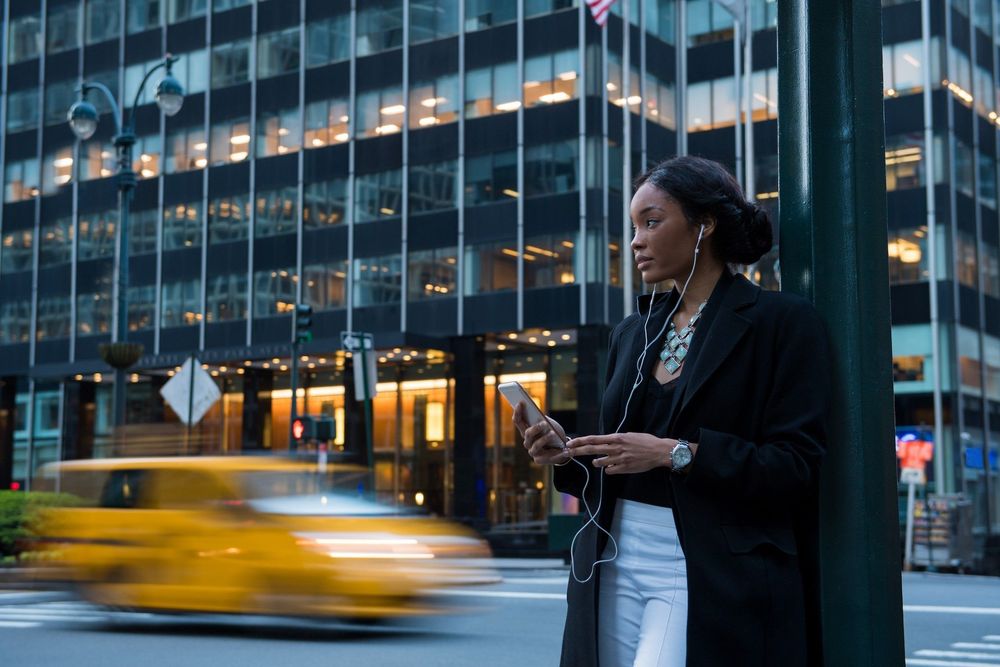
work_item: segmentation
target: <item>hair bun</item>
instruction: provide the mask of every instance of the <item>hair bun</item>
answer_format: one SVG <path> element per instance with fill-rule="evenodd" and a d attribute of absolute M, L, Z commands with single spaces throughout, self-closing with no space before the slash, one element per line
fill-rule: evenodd
<path fill-rule="evenodd" d="M 744 210 L 743 219 L 744 237 L 745 241 L 741 250 L 743 251 L 737 261 L 742 264 L 752 264 L 756 262 L 771 249 L 773 242 L 773 232 L 769 215 L 767 211 L 756 203 L 748 201 Z"/>

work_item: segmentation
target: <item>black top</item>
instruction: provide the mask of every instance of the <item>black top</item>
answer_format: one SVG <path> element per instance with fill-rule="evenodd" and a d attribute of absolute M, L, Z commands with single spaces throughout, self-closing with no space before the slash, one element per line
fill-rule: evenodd
<path fill-rule="evenodd" d="M 668 508 L 672 506 L 672 492 L 669 480 L 670 469 L 661 466 L 645 472 L 626 475 L 624 480 L 620 498 Z M 674 394 L 678 385 L 678 378 L 662 384 L 652 376 L 648 380 L 649 386 L 645 394 L 641 409 L 641 422 L 644 433 L 656 433 L 667 420 Z"/>

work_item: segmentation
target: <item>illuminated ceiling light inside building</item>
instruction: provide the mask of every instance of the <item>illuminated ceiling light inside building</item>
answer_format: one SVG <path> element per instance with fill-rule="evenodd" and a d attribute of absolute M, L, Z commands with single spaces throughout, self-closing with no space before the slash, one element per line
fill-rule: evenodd
<path fill-rule="evenodd" d="M 205 142 L 199 142 L 193 145 L 193 149 L 197 151 L 203 151 L 207 149 L 207 143 Z"/>
<path fill-rule="evenodd" d="M 537 337 L 533 336 L 530 336 L 528 339 L 529 343 L 536 343 L 537 341 Z"/>
<path fill-rule="evenodd" d="M 314 138 L 310 141 L 314 147 L 320 147 L 325 145 L 325 141 L 320 138 Z"/>
<path fill-rule="evenodd" d="M 574 71 L 561 72 L 563 73 L 558 74 L 558 79 L 564 81 L 576 80 L 578 74 Z"/>
<path fill-rule="evenodd" d="M 383 207 L 379 209 L 382 214 L 386 215 L 390 215 L 390 216 L 395 214 L 395 210 L 385 207 Z"/>
<path fill-rule="evenodd" d="M 153 158 L 149 155 L 144 153 L 140 155 L 140 160 L 145 163 L 151 162 Z"/>
<path fill-rule="evenodd" d="M 344 142 L 348 141 L 349 137 L 348 133 L 344 132 L 346 133 L 339 133 L 334 136 L 334 139 L 339 142 Z"/>
<path fill-rule="evenodd" d="M 390 134 L 395 133 L 400 131 L 400 125 L 390 123 L 376 127 L 375 130 L 376 134 Z"/>
<path fill-rule="evenodd" d="M 542 333 L 542 335 L 547 337 L 552 335 L 550 330 L 543 330 Z"/>
<path fill-rule="evenodd" d="M 78 374 L 74 376 L 74 379 L 77 381 L 82 381 L 83 377 L 82 374 Z"/>
<path fill-rule="evenodd" d="M 204 363 L 202 365 L 202 369 L 203 369 L 207 370 L 209 367 L 209 365 Z"/>
<path fill-rule="evenodd" d="M 244 366 L 250 366 L 252 365 L 252 361 L 250 360 L 245 360 L 244 362 Z"/>
<path fill-rule="evenodd" d="M 318 359 L 320 364 L 325 364 L 327 363 L 327 359 L 322 357 Z"/>
<path fill-rule="evenodd" d="M 58 158 L 53 161 L 53 165 L 58 168 L 68 167 L 72 166 L 73 162 L 73 157 L 64 157 L 62 158 Z"/>
<path fill-rule="evenodd" d="M 563 91 L 560 91 L 539 96 L 539 100 L 545 103 L 557 103 L 566 101 L 571 99 L 570 95 Z"/>
<path fill-rule="evenodd" d="M 290 133 L 289 132 L 288 128 L 283 127 L 279 127 L 278 131 L 278 135 L 281 136 L 286 136 Z"/>
<path fill-rule="evenodd" d="M 641 96 L 636 95 L 632 95 L 627 98 L 628 104 L 633 105 L 640 104 L 642 100 Z"/>
<path fill-rule="evenodd" d="M 404 113 L 406 109 L 405 105 L 399 104 L 386 106 L 380 109 L 380 113 L 384 115 L 394 115 Z"/>
<path fill-rule="evenodd" d="M 502 193 L 508 196 L 513 198 L 517 198 L 519 195 L 518 191 L 508 188 L 502 189 Z"/>
<path fill-rule="evenodd" d="M 272 363 L 277 364 L 281 361 L 280 360 L 279 358 L 272 358 Z"/>
<path fill-rule="evenodd" d="M 423 492 L 416 492 L 414 496 L 414 502 L 419 506 L 423 506 L 425 498 Z"/>
<path fill-rule="evenodd" d="M 212 369 L 211 374 L 214 377 L 218 377 L 219 375 L 219 371 L 217 370 L 213 370 Z"/>
<path fill-rule="evenodd" d="M 250 140 L 250 136 L 247 134 L 240 134 L 234 135 L 230 138 L 230 143 L 234 145 L 241 145 L 248 144 Z"/>
<path fill-rule="evenodd" d="M 236 372 L 240 375 L 243 375 L 245 372 L 243 368 L 238 368 Z"/>
<path fill-rule="evenodd" d="M 261 366 L 265 369 L 269 369 L 271 365 L 269 362 L 264 362 Z"/>
<path fill-rule="evenodd" d="M 548 347 L 552 347 L 556 346 L 556 341 L 551 340 L 547 342 Z"/>
<path fill-rule="evenodd" d="M 420 126 L 429 126 L 438 124 L 440 121 L 437 117 L 433 116 L 426 117 L 420 118 L 418 122 Z"/>
<path fill-rule="evenodd" d="M 71 174 L 65 174 L 63 175 L 58 175 L 54 177 L 54 182 L 58 185 L 67 184 L 71 179 Z"/>
<path fill-rule="evenodd" d="M 513 332 L 512 332 L 508 334 L 508 338 L 511 340 L 516 340 L 517 336 L 517 333 Z"/>
<path fill-rule="evenodd" d="M 207 165 L 207 159 L 205 158 L 199 158 L 195 160 L 195 162 L 196 167 L 203 168 Z"/>
<path fill-rule="evenodd" d="M 156 172 L 150 169 L 142 169 L 141 174 L 143 178 L 151 178 L 155 176 Z"/>
<path fill-rule="evenodd" d="M 428 108 L 432 108 L 441 103 L 446 101 L 444 97 L 436 97 L 434 98 L 427 98 L 421 101 L 421 105 Z"/>
<path fill-rule="evenodd" d="M 912 55 L 907 53 L 903 55 L 903 59 L 910 64 L 915 67 L 920 67 L 921 63 Z"/>
<path fill-rule="evenodd" d="M 520 108 L 522 102 L 518 101 L 512 101 L 499 104 L 494 107 L 499 111 L 504 112 L 515 111 Z"/>
<path fill-rule="evenodd" d="M 408 361 L 412 360 L 412 359 L 411 355 L 407 354 L 402 356 L 404 361 Z"/>
<path fill-rule="evenodd" d="M 562 334 L 561 337 L 562 340 L 566 341 L 570 340 L 571 336 L 568 334 Z"/>
<path fill-rule="evenodd" d="M 103 378 L 103 377 L 101 373 L 95 373 L 93 377 L 93 382 L 98 383 L 102 382 Z"/>
<path fill-rule="evenodd" d="M 248 153 L 244 151 L 239 152 L 235 152 L 230 154 L 230 160 L 236 162 L 244 160 L 248 157 Z"/>
<path fill-rule="evenodd" d="M 286 371 L 288 370 L 288 366 L 286 365 L 281 365 L 279 368 L 280 371 Z"/>
<path fill-rule="evenodd" d="M 500 351 L 502 351 L 506 350 L 507 346 L 506 345 L 501 343 L 497 345 L 497 349 Z"/>

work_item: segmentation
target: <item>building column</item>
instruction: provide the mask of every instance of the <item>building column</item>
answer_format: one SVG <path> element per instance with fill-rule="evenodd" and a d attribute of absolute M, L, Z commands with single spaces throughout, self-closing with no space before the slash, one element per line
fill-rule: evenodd
<path fill-rule="evenodd" d="M 63 435 L 63 460 L 89 459 L 93 457 L 94 429 L 94 407 L 96 403 L 96 385 L 92 382 L 79 381 L 65 383 L 62 431 Z"/>
<path fill-rule="evenodd" d="M 266 420 L 271 410 L 271 402 L 269 395 L 263 398 L 262 393 L 273 391 L 273 373 L 268 370 L 262 370 L 247 368 L 243 376 L 243 418 L 241 451 L 246 452 L 260 451 L 266 449 L 265 430 Z"/>
<path fill-rule="evenodd" d="M 455 433 L 452 459 L 453 463 L 454 494 L 453 511 L 455 519 L 477 528 L 485 528 L 487 524 L 486 443 L 486 422 L 484 380 L 486 357 L 484 339 L 479 335 L 452 338 L 452 350 L 454 359 Z"/>
<path fill-rule="evenodd" d="M 576 383 L 577 401 L 576 424 L 563 424 L 568 433 L 583 435 L 598 433 L 601 402 L 604 391 L 604 374 L 606 366 L 608 350 L 609 328 L 603 325 L 580 326 L 577 332 L 577 364 Z M 605 424 L 605 429 L 612 428 Z"/>
<path fill-rule="evenodd" d="M 355 400 L 355 385 L 353 363 L 353 358 L 346 358 L 343 371 L 344 392 L 344 431 L 345 453 L 348 453 L 351 459 L 359 464 L 373 469 L 374 461 L 369 460 L 367 446 L 365 409 L 364 402 Z"/>
<path fill-rule="evenodd" d="M 6 490 L 10 488 L 13 478 L 14 435 L 16 420 L 16 409 L 17 377 L 9 376 L 0 379 L 0 490 Z"/>

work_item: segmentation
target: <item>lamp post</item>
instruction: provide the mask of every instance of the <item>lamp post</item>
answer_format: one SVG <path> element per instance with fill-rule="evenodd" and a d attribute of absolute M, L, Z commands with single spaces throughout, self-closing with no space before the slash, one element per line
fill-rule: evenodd
<path fill-rule="evenodd" d="M 129 211 L 137 180 L 136 174 L 132 168 L 132 148 L 136 140 L 134 130 L 135 114 L 144 86 L 152 74 L 160 68 L 165 68 L 165 74 L 158 84 L 155 97 L 157 106 L 168 116 L 173 116 L 182 108 L 184 89 L 170 71 L 178 58 L 168 53 L 163 59 L 146 73 L 138 88 L 129 114 L 126 118 L 109 88 L 98 82 L 84 82 L 79 89 L 79 100 L 70 107 L 67 118 L 73 133 L 81 140 L 88 140 L 96 132 L 99 116 L 97 110 L 86 98 L 88 92 L 96 90 L 103 94 L 112 110 L 116 133 L 113 138 L 118 166 L 116 177 L 119 195 L 119 220 L 114 264 L 117 277 L 111 343 L 100 346 L 100 353 L 103 360 L 115 369 L 114 383 L 113 423 L 117 427 L 125 424 L 125 371 L 139 359 L 143 351 L 141 343 L 128 343 L 127 291 L 129 279 L 128 242 Z"/>

